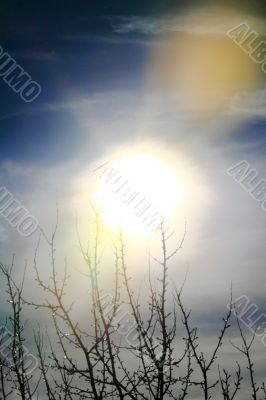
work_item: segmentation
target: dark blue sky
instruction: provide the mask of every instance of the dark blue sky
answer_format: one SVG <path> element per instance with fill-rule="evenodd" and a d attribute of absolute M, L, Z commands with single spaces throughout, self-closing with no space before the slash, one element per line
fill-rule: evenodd
<path fill-rule="evenodd" d="M 95 92 L 102 92 L 122 87 L 133 86 L 137 88 L 141 81 L 142 69 L 147 53 L 147 48 L 133 43 L 118 44 L 109 42 L 106 38 L 115 36 L 112 30 L 111 16 L 121 14 L 123 10 L 122 2 L 115 7 L 109 2 L 47 2 L 39 3 L 30 1 L 26 3 L 18 2 L 12 6 L 1 6 L 5 11 L 1 16 L 1 46 L 42 86 L 42 92 L 38 99 L 32 104 L 23 103 L 20 97 L 13 92 L 4 82 L 0 82 L 1 109 L 0 116 L 0 159 L 30 160 L 32 159 L 45 160 L 46 152 L 50 153 L 49 162 L 54 155 L 58 160 L 58 146 L 62 147 L 62 140 L 68 144 L 63 157 L 68 157 L 67 149 L 80 146 L 76 139 L 75 130 L 80 129 L 68 111 L 60 110 L 52 113 L 44 111 L 47 105 L 63 102 L 69 91 L 73 91 L 82 96 L 87 96 Z M 123 11 L 130 13 L 139 8 L 127 5 Z"/>
<path fill-rule="evenodd" d="M 127 33 L 127 40 L 123 41 L 114 29 L 117 19 L 129 16 L 161 16 L 173 11 L 177 13 L 190 6 L 194 6 L 201 2 L 191 1 L 112 1 L 96 1 L 10 1 L 2 2 L 0 8 L 0 28 L 1 46 L 42 86 L 42 93 L 34 103 L 25 103 L 0 79 L 0 156 L 1 160 L 51 162 L 78 155 L 82 144 L 75 132 L 82 128 L 67 108 L 58 108 L 52 112 L 48 108 L 63 102 L 68 95 L 74 93 L 81 97 L 87 97 L 94 93 L 101 93 L 116 90 L 137 89 L 142 87 L 146 63 L 151 48 L 142 44 L 151 40 L 151 36 L 138 33 Z M 252 2 L 252 9 L 248 8 L 248 1 L 226 1 L 222 3 L 260 15 L 264 10 L 263 1 Z M 263 135 L 265 121 L 261 120 L 252 124 L 253 134 Z M 62 154 L 62 142 L 65 149 Z"/>

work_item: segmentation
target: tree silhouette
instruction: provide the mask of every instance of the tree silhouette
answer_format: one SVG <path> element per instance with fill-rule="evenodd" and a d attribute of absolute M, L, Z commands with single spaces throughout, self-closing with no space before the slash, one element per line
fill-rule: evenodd
<path fill-rule="evenodd" d="M 90 306 L 85 323 L 76 317 L 74 302 L 70 304 L 66 294 L 70 277 L 66 263 L 63 275 L 60 280 L 57 269 L 55 253 L 56 249 L 55 245 L 58 221 L 50 238 L 42 233 L 50 248 L 51 266 L 51 276 L 47 283 L 42 277 L 38 267 L 38 255 L 39 241 L 34 258 L 34 267 L 37 282 L 44 294 L 42 301 L 29 301 L 23 294 L 23 283 L 18 287 L 12 277 L 12 269 L 1 265 L 1 271 L 6 280 L 8 294 L 12 312 L 8 320 L 11 339 L 7 344 L 2 334 L 0 347 L 9 350 L 11 362 L 7 362 L 7 357 L 1 356 L 0 373 L 0 382 L 2 399 L 43 400 L 110 399 L 161 400 L 171 399 L 182 400 L 191 398 L 193 389 L 206 400 L 212 399 L 219 387 L 223 399 L 230 400 L 241 398 L 241 384 L 243 380 L 240 364 L 237 362 L 234 379 L 228 370 L 220 367 L 218 359 L 225 335 L 229 328 L 233 310 L 232 295 L 229 308 L 222 322 L 221 330 L 209 356 L 199 350 L 199 337 L 197 327 L 193 327 L 191 321 L 191 311 L 187 311 L 183 303 L 184 283 L 180 289 L 169 290 L 168 268 L 169 262 L 183 246 L 185 233 L 177 247 L 173 251 L 169 251 L 163 221 L 160 228 L 161 236 L 161 259 L 150 256 L 146 305 L 132 289 L 126 261 L 126 248 L 121 231 L 113 246 L 114 264 L 114 276 L 111 293 L 105 293 L 101 286 L 100 273 L 101 259 L 99 249 L 100 236 L 99 215 L 96 213 L 94 242 L 85 247 L 78 236 L 80 249 L 87 268 L 85 276 L 89 285 Z M 39 328 L 34 334 L 36 353 L 38 360 L 37 368 L 32 372 L 32 365 L 26 359 L 27 351 L 23 335 L 22 310 L 24 305 L 48 312 L 52 320 L 55 336 L 46 337 Z M 258 399 L 259 392 L 266 398 L 266 391 L 264 383 L 260 387 L 256 384 L 251 352 L 255 334 L 250 343 L 244 334 L 242 324 L 237 320 L 242 347 L 237 347 L 246 357 L 250 379 L 251 395 L 254 400 Z M 160 275 L 155 279 L 152 274 L 152 262 L 160 266 Z"/>

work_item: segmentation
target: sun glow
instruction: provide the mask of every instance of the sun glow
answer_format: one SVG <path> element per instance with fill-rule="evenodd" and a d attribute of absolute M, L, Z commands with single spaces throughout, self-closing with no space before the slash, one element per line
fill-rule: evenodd
<path fill-rule="evenodd" d="M 101 213 L 103 222 L 108 228 L 113 230 L 119 228 L 128 233 L 146 234 L 156 230 L 160 224 L 161 218 L 169 224 L 175 212 L 182 201 L 184 193 L 184 187 L 180 179 L 173 168 L 161 159 L 147 154 L 133 154 L 126 157 L 119 157 L 111 162 L 105 163 L 95 170 L 98 177 L 98 185 L 97 196 L 99 204 L 101 204 Z"/>

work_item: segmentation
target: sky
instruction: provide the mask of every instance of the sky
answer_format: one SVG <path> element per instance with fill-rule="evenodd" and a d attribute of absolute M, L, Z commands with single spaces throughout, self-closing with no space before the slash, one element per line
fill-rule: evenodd
<path fill-rule="evenodd" d="M 0 2 L 0 45 L 41 87 L 41 94 L 32 102 L 25 102 L 0 78 L 0 182 L 37 219 L 44 232 L 50 232 L 55 222 L 57 205 L 59 210 L 58 260 L 68 257 L 73 266 L 80 263 L 75 226 L 76 216 L 79 220 L 82 237 L 86 237 L 87 219 L 91 220 L 91 204 L 96 207 L 94 192 L 100 181 L 92 170 L 106 162 L 113 166 L 132 155 L 147 154 L 169 166 L 183 185 L 184 197 L 168 222 L 175 231 L 171 241 L 171 247 L 181 239 L 186 220 L 187 232 L 182 250 L 170 266 L 171 281 L 178 286 L 188 271 L 185 296 L 188 305 L 194 308 L 205 341 L 216 330 L 228 300 L 231 282 L 236 296 L 246 295 L 265 312 L 266 303 L 265 288 L 265 241 L 266 213 L 259 204 L 226 170 L 244 160 L 257 171 L 259 179 L 266 179 L 266 99 L 265 72 L 225 33 L 243 22 L 248 23 L 262 41 L 266 34 L 265 22 L 266 10 L 264 1 L 177 1 L 32 1 L 10 1 Z M 9 263 L 15 253 L 15 273 L 19 278 L 26 259 L 28 263 L 25 290 L 30 293 L 34 281 L 32 262 L 39 232 L 25 239 L 1 215 L 0 224 L 0 249 L 2 262 Z M 137 286 L 143 281 L 148 251 L 158 252 L 158 240 L 154 234 L 138 234 L 127 231 L 129 264 Z M 128 171 L 137 188 L 140 171 L 144 191 L 156 182 L 158 193 L 162 191 L 162 182 L 150 167 L 146 176 L 137 163 Z M 40 263 L 45 277 L 49 275 L 47 249 L 44 243 L 40 250 Z M 255 355 L 259 365 L 259 376 L 265 374 L 261 360 L 266 348 L 257 341 Z M 79 276 L 74 267 L 73 292 L 79 293 Z M 106 259 L 111 252 L 106 236 L 102 241 Z M 6 307 L 1 294 L 1 314 L 5 315 Z M 111 273 L 106 267 L 105 288 Z M 107 213 L 115 212 L 109 202 Z M 110 226 L 103 227 L 110 235 Z"/>

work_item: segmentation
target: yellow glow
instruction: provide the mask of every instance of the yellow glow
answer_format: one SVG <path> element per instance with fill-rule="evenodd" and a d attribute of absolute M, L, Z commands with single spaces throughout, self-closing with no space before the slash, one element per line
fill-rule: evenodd
<path fill-rule="evenodd" d="M 184 194 L 184 186 L 180 179 L 172 168 L 163 161 L 153 156 L 145 154 L 132 154 L 127 157 L 115 159 L 103 167 L 102 171 L 98 170 L 99 184 L 97 195 L 98 204 L 102 205 L 101 213 L 104 224 L 109 228 L 113 230 L 120 228 L 125 232 L 129 233 L 146 234 L 152 231 L 158 224 L 161 218 L 170 221 L 181 202 Z M 129 202 L 130 195 L 136 194 L 135 199 Z M 150 225 L 149 224 L 155 214 L 154 223 Z M 148 207 L 146 213 L 142 211 Z"/>
<path fill-rule="evenodd" d="M 169 35 L 168 45 L 159 50 L 152 59 L 152 84 L 155 88 L 159 89 L 163 96 L 171 96 L 173 111 L 183 114 L 189 119 L 199 116 L 215 117 L 224 115 L 232 98 L 240 93 L 257 88 L 262 78 L 261 68 L 226 34 L 228 30 L 232 29 L 244 21 L 250 24 L 251 29 L 258 29 L 254 21 L 250 21 L 230 10 L 214 7 L 207 7 L 194 10 L 183 17 L 186 29 L 182 32 L 174 32 Z"/>

